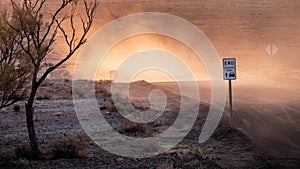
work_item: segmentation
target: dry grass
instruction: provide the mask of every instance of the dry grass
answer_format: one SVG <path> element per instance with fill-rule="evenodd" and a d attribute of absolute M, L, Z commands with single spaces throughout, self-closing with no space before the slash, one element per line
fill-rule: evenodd
<path fill-rule="evenodd" d="M 14 104 L 13 106 L 13 110 L 16 112 L 19 112 L 20 110 L 20 106 L 18 104 Z"/>
<path fill-rule="evenodd" d="M 123 123 L 123 125 L 118 129 L 120 133 L 146 133 L 147 130 L 145 125 L 140 123 L 132 122 L 127 119 L 124 118 Z"/>
<path fill-rule="evenodd" d="M 82 134 L 76 133 L 76 134 L 68 136 L 63 136 L 65 135 L 58 136 L 55 140 L 50 142 L 46 147 L 46 154 L 52 159 L 71 158 L 80 158 L 87 157 L 89 154 L 88 150 L 88 146 L 85 141 L 84 139 L 84 135 Z"/>
<path fill-rule="evenodd" d="M 55 159 L 78 158 L 89 157 L 88 146 L 84 139 L 85 135 L 78 133 L 72 135 L 68 136 L 63 135 L 59 136 L 54 140 L 50 142 L 44 146 L 45 150 L 43 152 L 38 158 L 43 159 Z M 32 152 L 29 144 L 22 143 L 15 146 L 10 146 L 5 149 L 5 152 L 1 151 L 0 154 L 0 168 L 5 167 L 3 168 L 17 167 L 17 168 L 26 166 L 30 163 L 28 160 L 34 160 L 36 159 Z"/>
<path fill-rule="evenodd" d="M 3 149 L 0 153 L 0 168 L 11 168 L 9 167 L 15 168 L 19 168 L 27 166 L 29 163 L 28 159 L 33 159 L 33 158 L 30 147 L 28 144 L 19 144 L 16 146 L 7 146 L 3 152 Z"/>
<path fill-rule="evenodd" d="M 35 98 L 37 99 L 35 100 L 50 100 L 51 98 L 51 96 L 45 93 L 41 94 Z"/>
<path fill-rule="evenodd" d="M 32 159 L 33 157 L 33 153 L 32 155 L 31 149 L 29 144 L 19 144 L 14 150 L 15 157 L 18 159 L 21 158 L 28 159 Z"/>

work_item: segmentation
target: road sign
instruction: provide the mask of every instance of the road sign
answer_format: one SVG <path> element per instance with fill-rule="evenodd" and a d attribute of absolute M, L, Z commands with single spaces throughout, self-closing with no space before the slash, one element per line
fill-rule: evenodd
<path fill-rule="evenodd" d="M 224 58 L 223 61 L 223 76 L 224 80 L 229 80 L 229 99 L 230 113 L 229 124 L 230 122 L 230 127 L 232 127 L 232 116 L 233 112 L 232 105 L 232 89 L 231 80 L 236 80 L 236 59 L 234 58 Z"/>
<path fill-rule="evenodd" d="M 224 80 L 236 80 L 236 59 L 234 58 L 224 58 L 223 61 L 223 76 Z"/>

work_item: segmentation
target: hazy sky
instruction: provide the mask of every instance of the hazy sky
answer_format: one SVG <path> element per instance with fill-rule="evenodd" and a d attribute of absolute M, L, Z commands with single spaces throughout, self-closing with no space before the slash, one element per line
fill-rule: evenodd
<path fill-rule="evenodd" d="M 266 0 L 262 1 L 248 0 L 249 1 L 241 0 L 194 0 L 182 1 L 176 0 L 166 1 L 154 0 L 150 1 L 144 0 L 140 1 L 132 0 L 102 0 L 98 9 L 95 23 L 91 31 L 90 36 L 104 25 L 120 17 L 135 13 L 144 12 L 162 12 L 172 14 L 183 18 L 194 24 L 207 35 L 214 45 L 221 58 L 228 57 L 236 57 L 238 65 L 238 80 L 259 81 L 263 79 L 281 81 L 286 81 L 292 83 L 296 83 L 300 76 L 300 64 L 299 60 L 300 56 L 300 1 L 296 0 L 290 0 L 286 1 L 278 0 Z M 144 36 L 133 37 L 124 40 L 113 48 L 108 54 L 105 61 L 99 72 L 99 78 L 109 78 L 109 70 L 116 69 L 118 64 L 131 53 L 148 48 L 159 48 L 170 51 L 186 62 L 199 78 L 207 78 L 206 73 L 201 64 L 195 61 L 195 57 L 191 51 L 179 42 L 171 38 L 153 35 L 142 35 Z M 57 44 L 51 57 L 58 58 L 63 54 L 64 48 L 58 39 Z M 71 72 L 76 61 L 76 56 L 69 62 L 68 69 Z M 49 1 L 48 7 L 49 11 L 56 6 L 58 1 Z M 274 44 L 272 55 L 268 54 L 265 49 L 271 44 Z M 158 81 L 163 79 L 157 78 L 151 73 L 151 79 Z M 0 2 L 1 8 L 5 5 L 5 1 Z M 278 51 L 274 51 L 275 45 Z"/>
<path fill-rule="evenodd" d="M 252 80 L 257 80 L 261 78 L 287 80 L 300 77 L 299 68 L 300 64 L 299 60 L 300 46 L 300 15 L 299 11 L 300 6 L 298 1 L 263 1 L 259 2 L 255 1 L 240 1 L 236 0 L 225 3 L 225 1 L 170 1 L 166 2 L 160 1 L 155 1 L 156 3 L 148 3 L 145 1 L 138 3 L 112 3 L 115 1 L 104 1 L 98 12 L 97 16 L 99 27 L 108 21 L 114 20 L 114 17 L 119 17 L 138 12 L 148 11 L 165 12 L 179 16 L 191 22 L 200 28 L 210 39 L 215 46 L 221 58 L 226 57 L 236 57 L 238 63 L 239 79 L 245 79 L 252 78 Z M 139 45 L 142 48 L 152 47 L 165 48 L 167 43 L 168 50 L 176 50 L 175 54 L 189 62 L 194 71 L 198 66 L 201 67 L 201 63 L 197 64 L 187 49 L 182 49 L 184 46 L 167 38 L 151 38 L 146 36 L 142 37 L 137 37 L 125 40 L 109 53 L 111 58 L 119 58 L 119 61 L 127 55 L 122 55 L 123 51 L 138 50 Z M 270 55 L 264 50 L 271 44 L 273 44 L 279 49 L 275 54 Z M 113 68 L 111 65 L 118 65 L 115 62 L 103 64 L 104 67 Z M 221 7 L 228 5 L 228 9 Z M 112 53 L 118 56 L 111 56 Z M 118 55 L 118 51 L 122 51 Z"/>
<path fill-rule="evenodd" d="M 133 0 L 131 3 L 112 3 L 115 1 L 104 1 L 97 15 L 99 26 L 104 24 L 105 20 L 110 21 L 116 19 L 113 17 L 120 17 L 128 14 L 146 11 L 164 12 L 176 15 L 185 19 L 191 22 L 200 28 L 210 39 L 215 46 L 221 58 L 226 57 L 237 57 L 239 79 L 246 80 L 275 79 L 280 81 L 300 78 L 300 64 L 299 60 L 300 56 L 300 12 L 300 5 L 299 1 L 250 1 L 233 0 L 231 1 L 171 1 L 166 2 L 162 1 L 154 1 L 157 3 L 148 3 L 144 1 L 135 4 Z M 188 62 L 193 70 L 200 70 L 196 73 L 205 78 L 205 72 L 201 70 L 201 63 L 195 62 L 190 51 L 181 44 L 169 38 L 150 37 L 146 35 L 142 37 L 133 37 L 124 41 L 116 46 L 109 54 L 108 60 L 115 58 L 119 58 L 118 62 L 127 55 L 122 55 L 123 51 L 129 51 L 138 50 L 138 48 L 156 47 L 171 50 L 176 50 L 175 54 L 182 59 Z M 266 48 L 272 43 L 279 49 L 271 55 L 266 52 Z M 102 66 L 113 70 L 113 66 L 118 64 L 114 62 L 108 62 Z M 227 5 L 227 9 L 222 7 Z"/>

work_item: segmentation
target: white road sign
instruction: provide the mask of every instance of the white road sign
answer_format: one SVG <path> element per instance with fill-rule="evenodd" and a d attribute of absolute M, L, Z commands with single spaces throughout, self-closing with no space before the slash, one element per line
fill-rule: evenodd
<path fill-rule="evenodd" d="M 223 76 L 224 80 L 235 80 L 236 78 L 236 59 L 234 58 L 224 58 L 223 61 Z"/>

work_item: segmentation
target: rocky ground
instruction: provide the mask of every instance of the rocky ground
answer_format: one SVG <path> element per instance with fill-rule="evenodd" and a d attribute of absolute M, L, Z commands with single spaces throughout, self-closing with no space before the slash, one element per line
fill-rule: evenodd
<path fill-rule="evenodd" d="M 211 138 L 203 144 L 198 144 L 198 138 L 204 121 L 208 111 L 209 105 L 201 102 L 198 117 L 190 133 L 174 148 L 158 156 L 140 159 L 135 159 L 117 156 L 106 151 L 94 143 L 84 132 L 78 121 L 71 98 L 70 87 L 70 81 L 67 80 L 63 81 L 48 81 L 40 90 L 35 103 L 35 115 L 34 119 L 39 143 L 44 152 L 48 143 L 56 139 L 59 135 L 63 137 L 68 137 L 76 133 L 83 137 L 83 142 L 87 145 L 86 149 L 88 153 L 79 158 L 43 158 L 39 160 L 34 160 L 19 158 L 14 155 L 14 149 L 20 145 L 28 144 L 27 137 L 24 107 L 24 101 L 16 103 L 21 107 L 20 111 L 16 111 L 11 107 L 1 110 L 0 117 L 1 121 L 0 126 L 0 168 L 44 168 L 48 169 L 53 168 L 72 168 L 76 169 L 105 168 L 164 168 L 238 168 L 299 168 L 300 164 L 296 157 L 281 158 L 259 151 L 249 138 L 237 129 L 229 128 L 226 117 L 223 117 L 217 129 Z M 145 137 L 145 128 L 150 128 L 151 134 L 156 134 L 168 127 L 172 121 L 177 117 L 177 112 L 179 109 L 179 104 L 169 104 L 165 113 L 159 118 L 159 122 L 140 126 L 128 127 L 128 124 L 120 114 L 112 109 L 102 111 L 105 118 L 119 132 L 132 137 Z M 144 82 L 135 83 L 135 89 L 142 89 L 146 93 L 157 86 Z M 104 96 L 103 91 L 109 86 L 109 82 L 104 81 L 97 83 L 99 97 Z M 176 94 L 167 93 L 167 95 L 173 98 L 172 102 L 176 101 Z M 49 89 L 50 85 L 56 90 L 51 93 L 47 92 Z M 137 106 L 141 110 L 143 107 Z"/>

